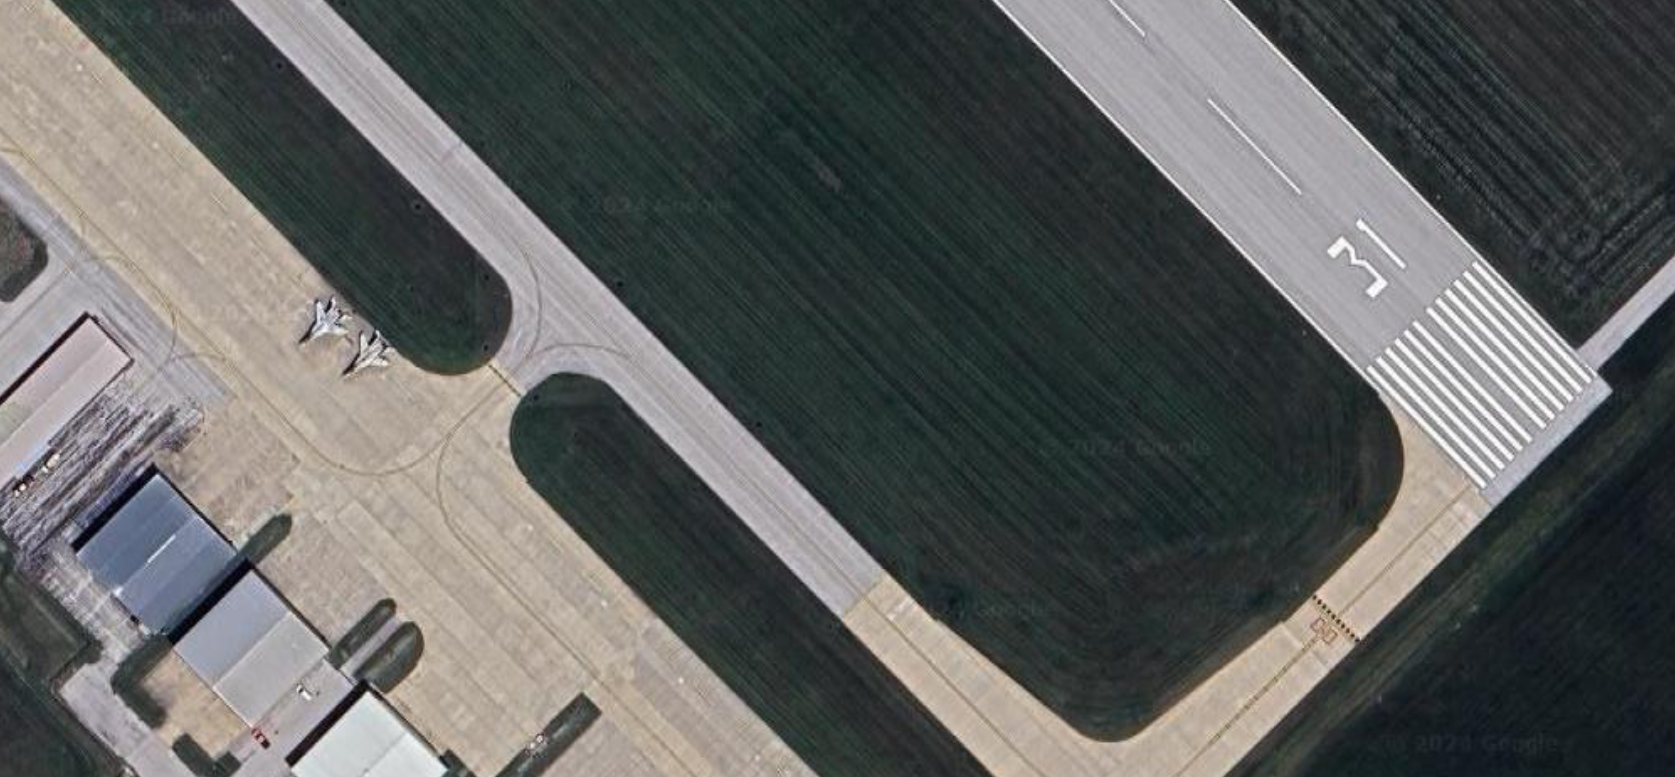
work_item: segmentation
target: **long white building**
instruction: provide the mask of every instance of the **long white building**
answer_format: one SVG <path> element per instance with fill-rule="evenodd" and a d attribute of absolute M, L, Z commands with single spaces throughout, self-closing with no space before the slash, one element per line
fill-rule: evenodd
<path fill-rule="evenodd" d="M 0 485 L 7 489 L 23 478 L 50 453 L 52 443 L 77 415 L 131 364 L 132 360 L 91 316 L 83 316 L 0 396 Z"/>

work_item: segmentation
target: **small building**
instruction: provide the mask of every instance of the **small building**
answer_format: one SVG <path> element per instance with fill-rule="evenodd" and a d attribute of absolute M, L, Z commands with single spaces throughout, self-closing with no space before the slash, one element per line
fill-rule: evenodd
<path fill-rule="evenodd" d="M 231 546 L 160 472 L 150 471 L 73 545 L 79 559 L 144 627 L 153 633 L 172 634 L 231 573 L 236 554 Z"/>
<path fill-rule="evenodd" d="M 296 777 L 442 777 L 448 770 L 435 753 L 382 698 L 362 685 L 343 705 L 342 714 L 320 731 L 312 741 L 304 743 L 288 760 Z"/>
<path fill-rule="evenodd" d="M 91 316 L 83 316 L 0 396 L 0 487 L 8 488 L 25 477 L 50 452 L 52 442 L 86 406 L 127 368 L 132 360 Z"/>
<path fill-rule="evenodd" d="M 176 649 L 188 665 L 246 724 L 254 725 L 296 688 L 300 681 L 324 660 L 328 648 L 254 569 L 247 569 L 176 643 Z"/>

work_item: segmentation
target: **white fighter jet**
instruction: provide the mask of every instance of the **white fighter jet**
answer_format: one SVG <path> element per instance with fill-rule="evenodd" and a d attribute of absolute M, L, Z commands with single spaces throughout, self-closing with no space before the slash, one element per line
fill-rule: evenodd
<path fill-rule="evenodd" d="M 335 296 L 325 300 L 315 299 L 313 303 L 313 319 L 307 331 L 298 342 L 299 347 L 322 338 L 347 336 L 348 332 L 346 324 L 353 319 L 347 312 L 339 308 Z"/>
<path fill-rule="evenodd" d="M 371 369 L 388 367 L 390 363 L 389 358 L 397 353 L 380 332 L 375 330 L 370 336 L 363 331 L 359 334 L 357 354 L 342 374 L 346 379 Z"/>

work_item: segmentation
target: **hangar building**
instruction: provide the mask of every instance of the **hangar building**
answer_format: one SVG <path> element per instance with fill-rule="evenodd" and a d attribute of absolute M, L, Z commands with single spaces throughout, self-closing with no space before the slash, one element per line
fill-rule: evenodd
<path fill-rule="evenodd" d="M 297 777 L 442 777 L 447 767 L 381 696 L 352 681 L 326 661 L 327 645 L 252 566 L 240 558 L 233 548 L 162 474 L 152 469 L 74 544 L 77 556 L 148 631 L 169 636 L 182 659 L 250 729 L 263 749 L 284 757 Z"/>
<path fill-rule="evenodd" d="M 325 658 L 327 646 L 281 599 L 261 576 L 248 568 L 224 595 L 207 610 L 186 635 L 177 641 L 176 650 L 188 665 L 247 724 L 255 724 Z"/>
<path fill-rule="evenodd" d="M 11 484 L 24 478 L 50 451 L 52 442 L 86 406 L 133 361 L 91 316 L 83 316 L 0 396 L 0 487 L 10 488 Z"/>
<path fill-rule="evenodd" d="M 232 571 L 235 551 L 162 474 L 153 470 L 74 544 L 78 557 L 144 627 L 153 633 L 172 634 Z"/>
<path fill-rule="evenodd" d="M 443 777 L 447 769 L 429 747 L 381 697 L 362 686 L 348 703 L 342 715 L 315 739 L 290 758 L 294 777 Z"/>

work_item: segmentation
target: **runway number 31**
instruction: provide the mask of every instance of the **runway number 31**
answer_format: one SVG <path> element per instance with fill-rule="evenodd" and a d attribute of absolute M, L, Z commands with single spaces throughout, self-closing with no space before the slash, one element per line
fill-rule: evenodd
<path fill-rule="evenodd" d="M 1345 236 L 1341 236 L 1326 250 L 1329 256 L 1336 260 L 1346 259 L 1349 266 L 1361 270 L 1367 274 L 1370 280 L 1364 291 L 1365 296 L 1374 300 L 1388 287 L 1388 281 L 1380 271 L 1369 261 L 1360 257 L 1354 244 Z M 1408 266 L 1391 248 L 1364 220 L 1359 219 L 1355 222 L 1357 229 L 1369 238 L 1389 259 L 1398 269 L 1405 270 Z"/>

